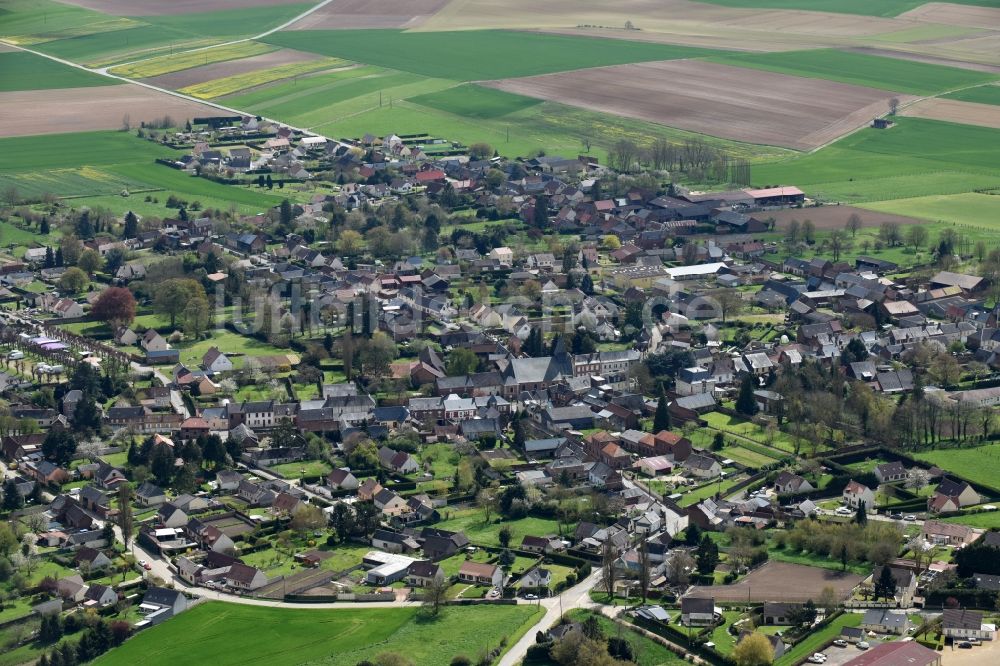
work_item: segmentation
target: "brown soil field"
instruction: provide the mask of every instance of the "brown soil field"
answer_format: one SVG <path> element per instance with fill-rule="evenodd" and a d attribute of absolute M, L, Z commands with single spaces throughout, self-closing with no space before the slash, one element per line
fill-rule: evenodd
<path fill-rule="evenodd" d="M 995 8 L 946 3 L 931 2 L 899 15 L 901 19 L 967 27 L 993 29 L 1000 30 L 1000 8 Z"/>
<path fill-rule="evenodd" d="M 552 0 L 542 3 L 532 0 L 453 0 L 419 27 L 424 31 L 487 28 L 548 29 L 567 29 L 582 26 L 599 26 L 622 29 L 627 19 L 642 31 L 671 33 L 679 35 L 722 36 L 731 35 L 740 40 L 740 33 L 754 35 L 763 42 L 800 41 L 804 35 L 846 38 L 890 32 L 921 24 L 916 22 L 885 18 L 792 10 L 768 10 L 733 8 L 686 0 L 618 0 L 612 3 L 595 0 Z"/>
<path fill-rule="evenodd" d="M 973 125 L 984 127 L 1000 129 L 1000 106 L 989 104 L 983 104 L 950 99 L 930 98 L 917 102 L 901 110 L 901 114 L 907 116 Z"/>
<path fill-rule="evenodd" d="M 212 107 L 189 101 L 132 84 L 106 87 L 96 95 L 93 88 L 79 88 L 8 92 L 0 93 L 0 137 L 73 132 L 120 128 L 124 114 L 129 114 L 132 126 L 168 115 L 180 120 L 202 115 L 212 115 L 219 112 Z"/>
<path fill-rule="evenodd" d="M 840 42 L 829 42 L 803 37 L 800 41 L 796 41 L 785 35 L 782 41 L 764 38 L 764 36 L 746 31 L 733 30 L 725 35 L 720 30 L 714 34 L 686 34 L 679 32 L 653 31 L 628 31 L 617 28 L 547 28 L 537 31 L 548 34 L 615 39 L 707 48 L 715 48 L 749 52 L 777 52 L 815 48 L 819 46 L 839 46 Z"/>
<path fill-rule="evenodd" d="M 811 207 L 799 209 L 786 209 L 761 213 L 764 218 L 774 217 L 776 221 L 776 229 L 782 229 L 786 228 L 787 223 L 794 219 L 801 222 L 807 219 L 811 221 L 816 229 L 822 231 L 844 230 L 848 218 L 855 213 L 860 216 L 863 228 L 878 227 L 884 222 L 894 222 L 900 225 L 906 225 L 923 223 L 926 221 L 906 216 L 884 213 L 877 213 L 872 211 L 851 206 L 843 205 L 839 206 L 829 206 Z"/>
<path fill-rule="evenodd" d="M 842 50 L 870 55 L 881 56 L 958 68 L 989 73 L 1000 73 L 1000 66 L 971 62 L 927 54 L 906 52 L 874 47 L 853 47 Z"/>
<path fill-rule="evenodd" d="M 178 89 L 195 84 L 287 64 L 318 60 L 322 56 L 289 49 L 281 49 L 276 51 L 237 60 L 225 61 L 165 74 L 155 77 L 144 79 L 144 81 L 161 88 Z"/>
<path fill-rule="evenodd" d="M 449 0 L 332 0 L 334 1 L 289 27 L 290 30 L 335 29 L 389 28 L 412 28 L 421 24 L 445 6 Z"/>
<path fill-rule="evenodd" d="M 647 121 L 709 135 L 751 143 L 781 146 L 801 150 L 815 149 L 868 122 L 885 108 L 894 93 L 870 88 L 692 60 L 679 60 L 633 64 L 490 82 L 485 85 L 510 92 Z"/>
<path fill-rule="evenodd" d="M 235 9 L 301 3 L 302 0 L 60 0 L 66 4 L 74 5 L 111 15 L 124 16 L 153 16 L 174 15 Z"/>
<path fill-rule="evenodd" d="M 863 578 L 859 575 L 820 568 L 775 561 L 770 561 L 748 575 L 736 584 L 716 586 L 694 586 L 686 597 L 714 597 L 716 602 L 761 602 L 765 601 L 786 602 L 804 602 L 810 599 L 817 600 L 825 586 L 832 587 L 838 599 L 844 599 Z"/>

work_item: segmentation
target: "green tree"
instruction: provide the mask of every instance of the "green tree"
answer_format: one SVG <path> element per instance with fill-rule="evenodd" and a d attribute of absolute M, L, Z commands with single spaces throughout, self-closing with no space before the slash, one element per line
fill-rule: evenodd
<path fill-rule="evenodd" d="M 470 349 L 465 347 L 459 347 L 450 353 L 446 366 L 446 371 L 448 376 L 461 376 L 474 373 L 478 368 L 479 360 L 475 353 Z"/>
<path fill-rule="evenodd" d="M 138 220 L 135 214 L 129 209 L 124 218 L 123 238 L 128 239 L 138 237 Z"/>
<path fill-rule="evenodd" d="M 895 596 L 897 588 L 897 584 L 890 567 L 884 564 L 874 585 L 874 594 L 876 599 L 891 599 Z"/>
<path fill-rule="evenodd" d="M 738 643 L 732 654 L 732 658 L 737 666 L 767 666 L 774 661 L 774 651 L 768 638 L 760 632 L 753 632 Z"/>
<path fill-rule="evenodd" d="M 60 465 L 68 465 L 77 449 L 77 443 L 73 433 L 62 428 L 51 428 L 42 443 L 42 453 L 47 459 Z"/>
<path fill-rule="evenodd" d="M 57 286 L 61 292 L 69 294 L 75 294 L 84 290 L 89 283 L 88 275 L 82 270 L 74 266 L 66 269 L 57 282 Z"/>
<path fill-rule="evenodd" d="M 758 411 L 758 407 L 754 395 L 757 385 L 757 378 L 751 373 L 745 373 L 742 378 L 738 395 L 735 405 L 736 411 L 741 414 L 750 417 L 754 416 Z"/>
<path fill-rule="evenodd" d="M 99 253 L 92 249 L 88 248 L 82 252 L 76 265 L 90 276 L 100 269 L 103 262 Z"/>
<path fill-rule="evenodd" d="M 664 430 L 669 430 L 671 426 L 671 420 L 666 396 L 661 386 L 660 394 L 654 415 L 653 426 L 653 432 L 658 433 Z"/>
<path fill-rule="evenodd" d="M 696 564 L 699 574 L 704 576 L 711 575 L 714 571 L 719 561 L 719 550 L 717 544 L 713 541 L 707 533 L 702 538 L 702 539 L 696 551 Z"/>
<path fill-rule="evenodd" d="M 191 300 L 202 299 L 207 303 L 208 299 L 203 286 L 197 281 L 187 278 L 172 278 L 166 280 L 156 287 L 153 301 L 154 309 L 160 314 L 170 318 L 170 326 L 174 327 L 178 318 L 185 310 Z"/>
<path fill-rule="evenodd" d="M 867 508 L 865 502 L 861 502 L 857 508 L 855 516 L 855 521 L 859 526 L 864 527 L 868 523 Z"/>

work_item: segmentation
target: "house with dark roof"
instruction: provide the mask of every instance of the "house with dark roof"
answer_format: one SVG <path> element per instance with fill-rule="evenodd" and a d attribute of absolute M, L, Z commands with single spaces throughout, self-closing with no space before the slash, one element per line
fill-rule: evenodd
<path fill-rule="evenodd" d="M 984 623 L 984 612 L 980 610 L 972 610 L 964 608 L 944 608 L 942 615 L 942 632 L 945 637 L 955 639 L 977 638 L 983 640 L 993 640 L 996 635 L 996 625 Z"/>
<path fill-rule="evenodd" d="M 714 598 L 698 597 L 684 597 L 681 601 L 681 624 L 684 626 L 709 626 L 715 621 L 715 613 Z"/>
<path fill-rule="evenodd" d="M 144 612 L 144 621 L 149 622 L 149 626 L 154 626 L 182 612 L 188 608 L 188 600 L 181 591 L 160 587 L 149 587 L 139 606 L 140 612 Z"/>
<path fill-rule="evenodd" d="M 905 612 L 891 611 L 887 609 L 869 609 L 865 613 L 860 625 L 863 630 L 883 634 L 890 634 L 903 635 L 909 630 L 910 626 L 909 618 Z"/>
<path fill-rule="evenodd" d="M 441 566 L 433 562 L 419 560 L 411 563 L 407 571 L 406 578 L 408 584 L 414 587 L 426 587 L 434 583 L 440 582 L 444 580 L 444 572 Z"/>
<path fill-rule="evenodd" d="M 928 512 L 938 514 L 953 513 L 965 507 L 981 503 L 981 497 L 967 482 L 954 479 L 945 476 L 935 489 L 934 493 L 927 501 Z"/>
<path fill-rule="evenodd" d="M 880 483 L 890 483 L 904 481 L 908 478 L 908 471 L 902 463 L 898 461 L 879 464 L 874 468 L 874 474 Z"/>

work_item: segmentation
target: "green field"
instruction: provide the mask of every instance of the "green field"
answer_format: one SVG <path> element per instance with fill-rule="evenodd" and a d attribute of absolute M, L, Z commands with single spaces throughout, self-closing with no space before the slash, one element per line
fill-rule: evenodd
<path fill-rule="evenodd" d="M 663 645 L 637 632 L 626 631 L 625 636 L 628 641 L 639 648 L 636 651 L 637 658 L 635 662 L 640 666 L 680 666 L 687 663 L 682 657 L 676 654 Z M 596 617 L 606 637 L 620 636 L 621 632 L 617 623 L 601 614 L 596 612 L 577 609 L 566 613 L 573 622 L 583 622 L 589 617 Z"/>
<path fill-rule="evenodd" d="M 918 95 L 932 95 L 956 88 L 970 86 L 998 79 L 997 75 L 938 65 L 831 49 L 819 49 L 807 51 L 731 54 L 709 58 L 716 62 L 811 78 L 816 78 Z"/>
<path fill-rule="evenodd" d="M 984 104 L 1000 105 L 1000 85 L 983 85 L 978 87 L 969 88 L 944 95 L 945 98 Z"/>
<path fill-rule="evenodd" d="M 950 224 L 980 226 L 984 232 L 996 233 L 1000 227 L 997 226 L 1000 221 L 1000 196 L 977 193 L 964 193 L 951 195 L 939 195 L 901 199 L 885 202 L 866 204 L 865 207 L 875 211 L 905 215 Z"/>
<path fill-rule="evenodd" d="M 443 520 L 435 525 L 436 528 L 464 532 L 472 543 L 490 546 L 499 546 L 498 533 L 505 524 L 511 529 L 511 546 L 519 546 L 524 535 L 543 536 L 559 535 L 559 524 L 554 520 L 532 517 L 527 517 L 517 520 L 503 520 L 494 516 L 489 524 L 485 522 L 482 511 L 478 509 L 442 509 Z M 562 533 L 572 532 L 574 526 L 562 524 Z"/>
<path fill-rule="evenodd" d="M 2 8 L 0 27 L 0 36 L 15 43 L 28 45 L 63 38 L 106 31 L 119 30 L 140 25 L 136 20 L 110 16 L 94 11 L 49 0 L 4 0 Z"/>
<path fill-rule="evenodd" d="M 0 183 L 17 187 L 23 196 L 47 192 L 57 196 L 76 196 L 89 193 L 95 197 L 73 200 L 73 205 L 79 206 L 100 203 L 117 212 L 133 209 L 142 209 L 142 214 L 165 216 L 171 212 L 163 205 L 171 193 L 189 201 L 199 200 L 203 206 L 227 209 L 234 204 L 241 213 L 256 213 L 279 204 L 284 196 L 265 193 L 255 188 L 222 185 L 153 163 L 156 158 L 175 156 L 178 152 L 123 132 L 88 132 L 0 139 L 0 154 L 5 155 L 0 171 Z M 132 190 L 155 189 L 161 204 L 145 204 L 141 195 L 126 197 L 116 196 L 125 188 Z"/>
<path fill-rule="evenodd" d="M 471 118 L 494 119 L 541 104 L 541 100 L 469 84 L 465 84 L 435 93 L 431 93 L 410 98 L 411 102 L 442 111 L 456 114 Z"/>
<path fill-rule="evenodd" d="M 498 30 L 442 32 L 403 32 L 395 30 L 350 30 L 318 31 L 283 31 L 264 38 L 269 43 L 433 77 L 465 81 L 518 77 L 616 64 L 706 56 L 721 53 L 713 50 L 610 39 L 562 36 Z"/>
<path fill-rule="evenodd" d="M 419 617 L 417 608 L 335 610 L 272 608 L 210 602 L 199 605 L 157 627 L 147 630 L 98 659 L 95 663 L 108 666 L 142 663 L 148 666 L 172 666 L 179 663 L 248 664 L 299 664 L 310 662 L 332 666 L 352 666 L 385 651 L 397 651 L 420 665 L 447 665 L 458 653 L 475 657 L 481 649 L 493 649 L 505 635 L 512 643 L 542 612 L 535 606 L 477 606 L 444 609 L 438 619 L 426 620 Z"/>
<path fill-rule="evenodd" d="M 10 51 L 12 52 L 0 52 L 0 92 L 101 86 L 121 84 L 120 81 L 88 72 L 55 62 L 46 58 L 27 52 Z"/>
<path fill-rule="evenodd" d="M 705 3 L 737 8 L 756 9 L 805 10 L 885 17 L 893 17 L 925 4 L 927 0 L 880 0 L 873 2 L 866 0 L 696 0 Z M 997 0 L 948 0 L 956 4 L 961 4 L 994 7 L 999 6 Z"/>
<path fill-rule="evenodd" d="M 99 66 L 157 56 L 256 35 L 282 23 L 311 7 L 312 3 L 304 3 L 234 9 L 217 11 L 146 17 L 129 21 L 125 27 L 88 34 L 77 34 L 62 39 L 59 34 L 47 35 L 56 39 L 37 44 L 35 48 L 49 54 L 94 66 Z"/>
<path fill-rule="evenodd" d="M 818 152 L 790 159 L 754 165 L 752 175 L 753 183 L 793 183 L 806 190 L 810 196 L 848 202 L 889 200 L 936 194 L 951 194 L 1000 187 L 1000 155 L 993 147 L 1000 144 L 1000 130 L 914 118 L 896 118 L 897 125 L 887 130 L 863 129 Z"/>
<path fill-rule="evenodd" d="M 988 487 L 999 487 L 995 471 L 1000 463 L 1000 443 L 983 446 L 968 448 L 951 448 L 915 453 L 914 457 L 919 460 L 928 462 L 970 482 L 982 484 Z"/>
<path fill-rule="evenodd" d="M 996 528 L 1000 528 L 1000 512 L 994 511 L 944 518 L 942 522 L 956 523 L 987 530 Z"/>
<path fill-rule="evenodd" d="M 776 666 L 788 666 L 799 663 L 813 653 L 819 650 L 839 635 L 843 627 L 854 627 L 860 625 L 862 615 L 855 613 L 843 613 L 822 629 L 811 634 L 786 652 L 775 662 Z"/>

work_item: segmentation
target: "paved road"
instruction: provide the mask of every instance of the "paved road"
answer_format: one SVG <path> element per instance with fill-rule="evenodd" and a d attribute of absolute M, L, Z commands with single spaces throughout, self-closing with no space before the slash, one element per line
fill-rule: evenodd
<path fill-rule="evenodd" d="M 535 643 L 535 636 L 538 631 L 545 631 L 555 625 L 561 615 L 574 608 L 584 607 L 592 602 L 589 596 L 589 591 L 599 583 L 601 574 L 599 568 L 581 582 L 557 596 L 530 603 L 537 603 L 546 609 L 545 615 L 533 626 L 526 633 L 498 662 L 498 666 L 517 666 L 525 656 L 529 647 Z"/>

